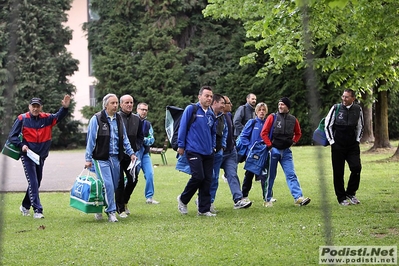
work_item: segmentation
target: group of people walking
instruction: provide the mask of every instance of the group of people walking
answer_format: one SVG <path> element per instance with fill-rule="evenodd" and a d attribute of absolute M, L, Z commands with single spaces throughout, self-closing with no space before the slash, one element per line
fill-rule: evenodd
<path fill-rule="evenodd" d="M 147 204 L 158 204 L 159 202 L 153 199 L 154 190 L 152 162 L 149 153 L 150 147 L 154 142 L 153 130 L 150 122 L 146 120 L 149 106 L 145 103 L 139 103 L 137 107 L 137 114 L 132 113 L 134 102 L 133 96 L 127 95 L 121 96 L 120 103 L 121 110 L 118 113 L 119 102 L 116 94 L 107 94 L 103 99 L 103 110 L 97 113 L 90 119 L 87 134 L 87 143 L 85 157 L 85 167 L 92 170 L 94 165 L 94 170 L 99 178 L 104 182 L 104 191 L 106 205 L 105 212 L 108 216 L 108 221 L 113 222 L 117 222 L 116 212 L 120 218 L 125 218 L 131 213 L 127 205 L 131 195 L 137 183 L 140 169 L 142 169 L 146 180 L 145 195 Z M 138 160 L 139 164 L 132 173 L 129 169 L 130 164 L 136 165 Z M 98 220 L 102 219 L 102 213 L 97 213 L 94 217 Z"/>
<path fill-rule="evenodd" d="M 247 103 L 239 107 L 232 117 L 232 106 L 229 96 L 213 93 L 211 86 L 202 86 L 199 91 L 197 103 L 186 107 L 181 118 L 178 134 L 178 155 L 187 160 L 179 160 L 175 169 L 188 168 L 191 176 L 182 192 L 177 197 L 178 209 L 181 214 L 188 214 L 187 205 L 198 191 L 196 202 L 198 215 L 211 217 L 216 215 L 215 201 L 220 171 L 222 168 L 231 192 L 234 209 L 245 209 L 253 204 L 248 198 L 254 176 L 261 182 L 264 207 L 273 207 L 273 186 L 277 172 L 277 164 L 280 163 L 285 175 L 287 184 L 296 205 L 304 206 L 310 203 L 310 198 L 304 196 L 295 171 L 291 147 L 298 142 L 302 134 L 299 122 L 296 117 L 290 114 L 291 102 L 289 98 L 283 96 L 278 103 L 278 111 L 268 115 L 268 107 L 264 102 L 256 103 L 256 96 L 251 93 L 247 95 Z M 140 169 L 142 168 L 146 182 L 145 190 L 146 204 L 159 204 L 154 198 L 153 168 L 149 151 L 150 147 L 154 142 L 153 130 L 150 122 L 146 120 L 149 106 L 145 103 L 137 104 L 137 114 L 133 114 L 134 98 L 129 95 L 122 96 L 119 101 L 115 94 L 108 94 L 103 98 L 102 109 L 89 120 L 85 158 L 85 167 L 94 171 L 103 182 L 106 206 L 105 211 L 109 222 L 118 222 L 117 213 L 121 219 L 126 217 L 131 213 L 127 205 L 136 186 Z M 331 108 L 326 118 L 326 134 L 331 147 L 334 186 L 336 197 L 341 206 L 360 204 L 355 194 L 359 187 L 361 167 L 359 143 L 363 132 L 363 115 L 361 107 L 355 103 L 355 92 L 347 88 L 342 95 L 342 103 Z M 33 218 L 44 218 L 43 208 L 40 202 L 39 189 L 43 173 L 43 168 L 51 143 L 51 129 L 68 114 L 71 97 L 66 94 L 62 101 L 62 106 L 57 113 L 51 114 L 42 112 L 43 104 L 41 98 L 32 98 L 29 104 L 29 112 L 19 115 L 15 121 L 7 140 L 22 151 L 21 159 L 29 185 L 20 208 L 22 215 L 29 216 L 31 207 L 34 212 Z M 246 169 L 242 187 L 237 172 L 239 158 L 236 146 L 236 142 L 245 148 L 244 157 L 249 155 L 252 146 L 258 142 L 265 146 L 265 162 L 258 174 Z M 344 173 L 346 161 L 351 172 L 347 188 L 345 190 Z M 28 151 L 32 151 L 39 156 L 39 162 L 34 161 Z M 129 170 L 130 166 L 138 162 L 138 166 L 134 172 Z M 96 213 L 95 218 L 102 219 L 102 213 Z"/>
<path fill-rule="evenodd" d="M 87 135 L 87 143 L 85 155 L 85 168 L 93 170 L 104 183 L 105 212 L 110 222 L 117 222 L 116 213 L 121 218 L 126 218 L 130 213 L 127 204 L 137 184 L 139 171 L 143 171 L 146 182 L 145 189 L 146 204 L 160 204 L 153 198 L 154 192 L 154 174 L 149 150 L 154 141 L 152 125 L 146 119 L 148 112 L 148 105 L 144 103 L 137 104 L 137 114 L 133 113 L 134 100 L 132 96 L 126 94 L 120 98 L 120 102 L 115 94 L 107 94 L 103 99 L 102 105 L 103 109 L 90 118 Z M 60 109 L 56 114 L 43 113 L 43 101 L 39 98 L 32 98 L 28 106 L 29 112 L 19 115 L 15 121 L 8 138 L 9 142 L 22 150 L 21 158 L 28 184 L 28 189 L 20 207 L 21 215 L 30 217 L 30 208 L 34 211 L 33 218 L 44 218 L 43 208 L 40 202 L 39 189 L 43 174 L 44 162 L 48 155 L 51 143 L 51 128 L 68 115 L 71 96 L 65 95 Z M 134 173 L 128 170 L 130 162 L 140 162 Z M 31 158 L 28 151 L 32 151 L 40 157 L 38 162 Z M 94 215 L 97 220 L 102 219 L 102 213 L 98 213 Z"/>
<path fill-rule="evenodd" d="M 285 175 L 288 187 L 296 205 L 305 207 L 312 200 L 304 195 L 295 171 L 291 146 L 296 144 L 300 140 L 302 133 L 298 119 L 290 113 L 291 101 L 288 97 L 282 97 L 278 103 L 278 111 L 268 115 L 268 106 L 262 102 L 256 104 L 256 96 L 252 93 L 247 95 L 247 103 L 238 108 L 232 120 L 231 111 L 232 103 L 228 97 L 212 92 L 212 87 L 204 86 L 199 91 L 197 107 L 187 106 L 183 114 L 178 134 L 178 153 L 181 158 L 186 156 L 186 160 L 178 160 L 177 170 L 184 169 L 183 162 L 189 165 L 191 176 L 182 193 L 177 197 L 178 211 L 182 214 L 188 214 L 188 204 L 198 190 L 197 213 L 201 216 L 216 216 L 217 211 L 214 204 L 220 169 L 224 169 L 226 179 L 230 187 L 234 202 L 234 209 L 249 208 L 252 204 L 248 197 L 253 181 L 254 175 L 261 182 L 262 196 L 265 207 L 272 207 L 276 199 L 273 198 L 273 187 L 277 172 L 277 164 L 280 163 Z M 327 117 L 325 131 L 331 146 L 334 186 L 337 199 L 339 204 L 344 206 L 360 204 L 355 194 L 359 187 L 361 166 L 359 145 L 363 130 L 363 116 L 361 108 L 355 101 L 354 90 L 346 89 L 342 96 L 342 103 L 338 112 L 332 107 Z M 260 175 L 246 168 L 242 188 L 237 174 L 237 166 L 240 161 L 237 152 L 235 142 L 239 143 L 240 149 L 244 149 L 243 155 L 244 159 L 249 156 L 251 149 L 255 144 L 265 145 L 264 152 L 260 155 L 265 163 L 261 167 Z M 344 172 L 345 160 L 349 164 L 351 175 L 346 189 L 344 184 Z M 195 111 L 196 120 L 190 120 Z M 333 116 L 334 112 L 339 115 Z"/>

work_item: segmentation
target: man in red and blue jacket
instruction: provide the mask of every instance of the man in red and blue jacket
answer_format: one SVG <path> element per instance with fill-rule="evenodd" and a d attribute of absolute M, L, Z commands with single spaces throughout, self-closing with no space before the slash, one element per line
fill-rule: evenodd
<path fill-rule="evenodd" d="M 20 207 L 20 210 L 23 216 L 30 216 L 30 207 L 34 209 L 34 214 L 33 218 L 44 218 L 43 212 L 43 208 L 40 202 L 39 193 L 39 189 L 42 179 L 44 162 L 48 155 L 51 144 L 52 131 L 52 127 L 56 125 L 62 119 L 67 116 L 71 98 L 70 95 L 65 95 L 62 101 L 62 106 L 57 113 L 53 114 L 42 112 L 43 104 L 41 98 L 31 98 L 29 106 L 29 112 L 19 115 L 15 121 L 8 138 L 10 142 L 22 150 L 21 158 L 28 184 L 27 191 Z M 39 162 L 34 162 L 28 155 L 29 150 L 39 155 Z M 21 141 L 20 136 L 21 133 L 23 137 Z"/>

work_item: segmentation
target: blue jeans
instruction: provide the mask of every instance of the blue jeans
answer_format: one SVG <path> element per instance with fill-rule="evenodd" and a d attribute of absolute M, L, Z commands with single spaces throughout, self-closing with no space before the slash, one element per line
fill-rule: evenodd
<path fill-rule="evenodd" d="M 294 168 L 293 158 L 291 149 L 289 148 L 282 150 L 273 147 L 269 152 L 269 160 L 270 158 L 268 172 L 266 180 L 266 191 L 265 200 L 270 201 L 272 197 L 272 190 L 274 182 L 276 177 L 277 171 L 277 164 L 279 161 L 286 177 L 286 181 L 291 194 L 295 200 L 303 196 L 301 188 L 296 174 Z"/>
<path fill-rule="evenodd" d="M 218 183 L 220 168 L 222 163 L 223 157 L 223 151 L 221 150 L 216 153 L 215 153 L 214 157 L 213 172 L 212 180 L 210 188 L 211 199 L 211 203 L 213 203 L 215 199 L 216 195 L 216 192 L 218 188 Z"/>
<path fill-rule="evenodd" d="M 154 193 L 154 174 L 152 162 L 151 158 L 149 153 L 143 154 L 144 152 L 144 147 L 142 147 L 138 156 L 140 156 L 139 159 L 141 162 L 139 166 L 142 171 L 143 171 L 145 180 L 146 180 L 145 190 L 144 194 L 146 199 L 151 198 L 153 197 Z M 140 171 L 137 171 L 137 176 L 139 172 Z"/>
<path fill-rule="evenodd" d="M 117 155 L 111 155 L 107 161 L 93 159 L 95 171 L 97 175 L 103 182 L 104 189 L 104 193 L 106 205 L 105 212 L 108 213 L 116 212 L 115 195 L 115 190 L 117 189 L 120 176 L 120 162 Z"/>
<path fill-rule="evenodd" d="M 241 190 L 239 178 L 237 174 L 237 152 L 235 148 L 233 150 L 229 151 L 225 151 L 223 154 L 223 158 L 221 166 L 222 169 L 224 169 L 225 176 L 228 182 L 232 196 L 233 200 L 235 203 L 240 200 L 242 199 L 243 195 Z"/>

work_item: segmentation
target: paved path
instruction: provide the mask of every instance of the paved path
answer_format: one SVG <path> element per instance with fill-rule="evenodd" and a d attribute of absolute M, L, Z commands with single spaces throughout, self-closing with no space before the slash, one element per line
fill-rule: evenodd
<path fill-rule="evenodd" d="M 84 168 L 84 150 L 60 151 L 51 151 L 45 162 L 43 178 L 41 184 L 40 191 L 69 191 L 71 188 L 76 178 Z M 27 183 L 21 161 L 17 161 L 1 154 L 0 155 L 0 192 L 19 192 L 26 191 L 27 187 Z"/>

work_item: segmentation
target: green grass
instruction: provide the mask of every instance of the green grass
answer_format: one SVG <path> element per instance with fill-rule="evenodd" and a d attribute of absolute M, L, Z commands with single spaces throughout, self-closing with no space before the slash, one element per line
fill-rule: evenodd
<path fill-rule="evenodd" d="M 21 216 L 18 209 L 23 196 L 20 192 L 5 194 L 2 252 L 2 265 L 318 265 L 318 247 L 326 244 L 325 220 L 331 223 L 331 240 L 334 245 L 397 245 L 399 234 L 398 218 L 399 208 L 399 163 L 385 160 L 393 154 L 394 150 L 377 154 L 362 154 L 363 169 L 358 197 L 362 203 L 357 206 L 342 207 L 337 204 L 333 188 L 330 155 L 330 148 L 308 147 L 293 147 L 295 166 L 305 196 L 311 197 L 312 201 L 307 207 L 295 207 L 280 166 L 273 193 L 278 200 L 271 209 L 262 206 L 260 183 L 255 183 L 249 196 L 254 202 L 251 208 L 243 210 L 234 210 L 229 187 L 221 178 L 215 204 L 219 211 L 217 217 L 197 217 L 193 200 L 189 205 L 189 214 L 183 217 L 177 210 L 176 196 L 182 191 L 188 179 L 188 175 L 175 171 L 174 166 L 174 152 L 169 149 L 167 154 L 169 166 L 162 166 L 160 155 L 153 155 L 153 162 L 161 165 L 155 168 L 155 199 L 160 201 L 160 205 L 146 205 L 144 197 L 144 181 L 142 175 L 129 205 L 133 214 L 117 223 L 108 223 L 105 219 L 99 222 L 94 220 L 93 215 L 87 215 L 69 207 L 69 193 L 40 193 L 46 218 L 41 220 Z M 320 180 L 325 177 L 326 190 L 320 189 Z M 239 175 L 242 182 L 243 164 L 239 164 Z M 322 205 L 323 199 L 327 201 L 327 206 Z M 349 172 L 346 168 L 346 181 Z M 322 206 L 328 210 L 323 212 Z M 362 145 L 362 150 L 368 149 Z"/>

